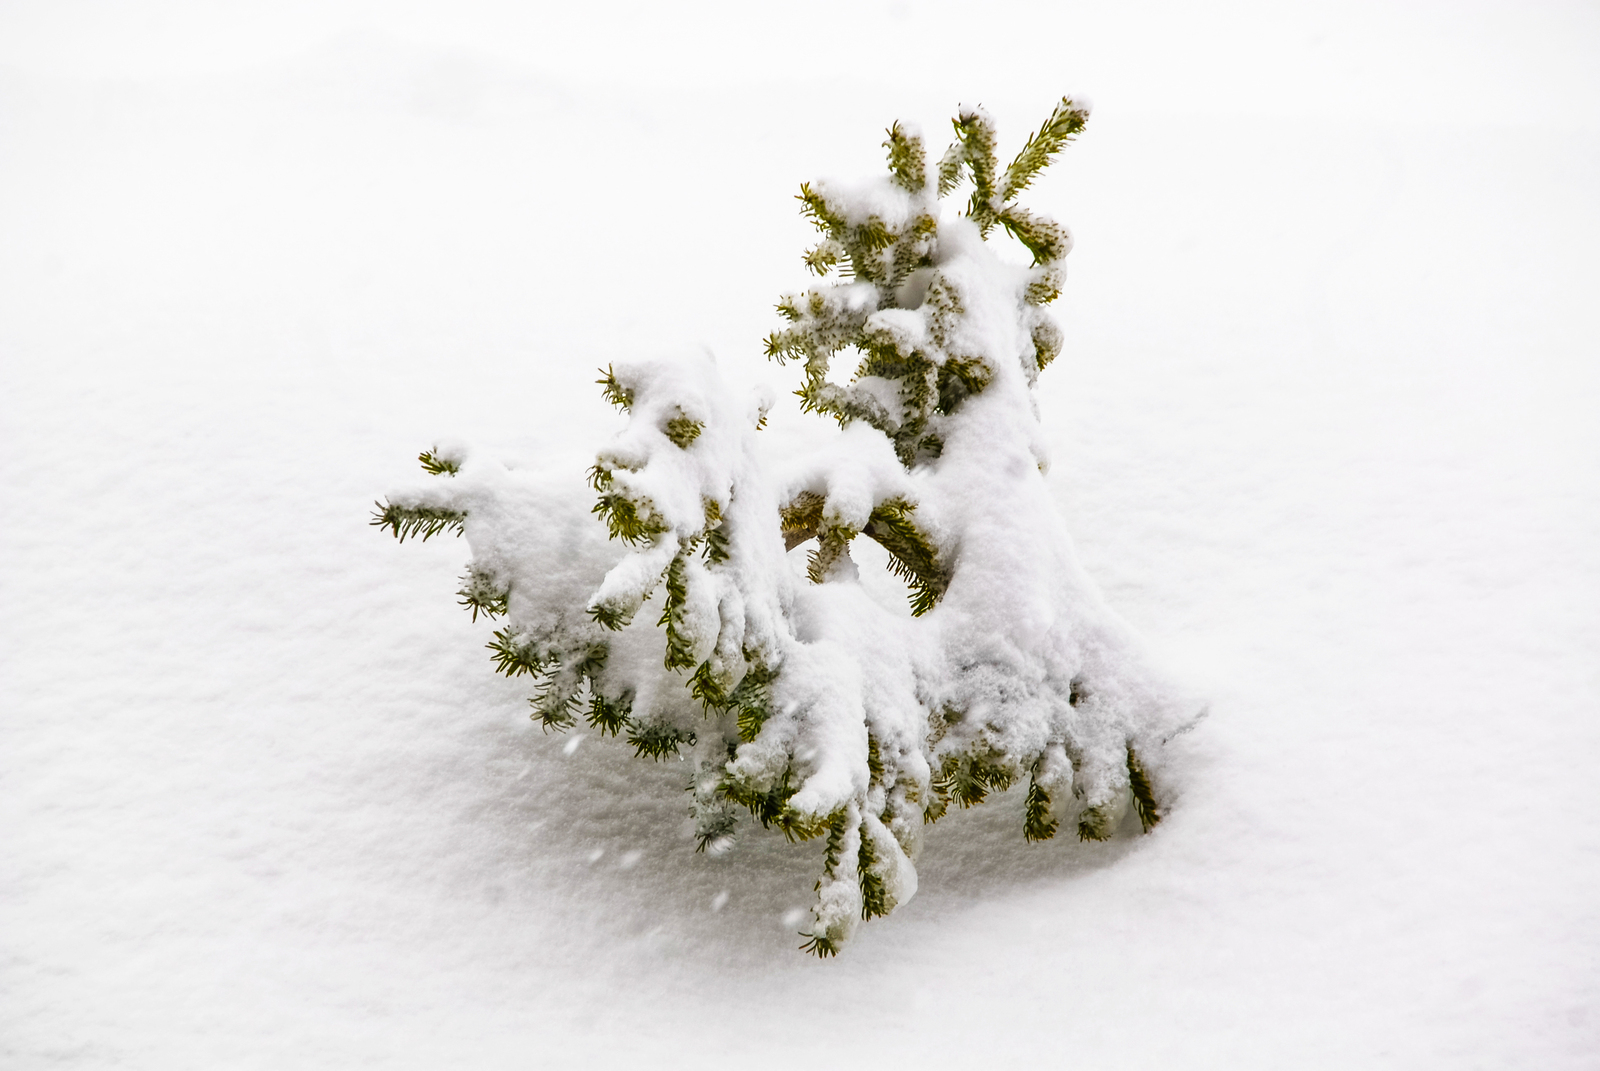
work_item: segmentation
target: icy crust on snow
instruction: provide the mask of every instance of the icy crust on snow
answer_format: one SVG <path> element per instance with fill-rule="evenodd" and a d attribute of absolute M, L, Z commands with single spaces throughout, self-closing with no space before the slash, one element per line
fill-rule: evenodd
<path fill-rule="evenodd" d="M 776 357 L 805 359 L 805 405 L 837 417 L 842 428 L 827 447 L 768 470 L 756 442 L 770 399 L 729 389 L 709 356 L 631 363 L 607 371 L 606 394 L 630 415 L 625 429 L 599 453 L 589 479 L 599 502 L 557 482 L 471 459 L 390 503 L 461 519 L 474 559 L 468 578 L 507 619 L 497 636 L 502 670 L 541 678 L 534 711 L 547 728 L 568 728 L 581 714 L 602 731 L 626 736 L 642 756 L 689 758 L 698 845 L 718 853 L 730 846 L 743 811 L 792 839 L 827 838 L 808 947 L 825 955 L 838 949 L 861 919 L 884 914 L 914 896 L 923 824 L 1028 779 L 1027 837 L 1044 839 L 1064 825 L 1086 839 L 1105 839 L 1134 805 L 1147 830 L 1160 817 L 1161 744 L 1195 717 L 1195 707 L 1148 667 L 1130 630 L 1107 608 L 1076 559 L 1063 517 L 1049 490 L 1034 384 L 1058 334 L 1042 309 L 1060 286 L 1059 256 L 1026 267 L 1002 262 L 973 218 L 938 219 L 938 186 L 931 168 L 920 186 L 904 178 L 806 187 L 831 255 L 851 258 L 856 278 L 784 298 L 791 327 L 768 343 Z M 863 534 L 883 544 L 913 588 L 916 617 L 897 616 L 865 593 L 848 546 Z M 849 386 L 827 382 L 830 359 L 849 346 L 866 355 Z M 994 196 L 991 223 L 1018 218 L 1058 236 L 1066 232 Z M 785 560 L 790 544 L 814 542 L 808 585 L 796 581 Z"/>

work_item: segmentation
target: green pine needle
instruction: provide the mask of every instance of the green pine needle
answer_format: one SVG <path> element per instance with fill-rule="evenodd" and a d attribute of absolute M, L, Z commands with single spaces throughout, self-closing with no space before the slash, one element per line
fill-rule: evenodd
<path fill-rule="evenodd" d="M 938 398 L 935 408 L 938 413 L 949 414 L 955 412 L 966 398 L 982 392 L 992 380 L 993 372 L 987 363 L 980 358 L 961 359 L 957 358 L 947 361 L 937 372 Z"/>

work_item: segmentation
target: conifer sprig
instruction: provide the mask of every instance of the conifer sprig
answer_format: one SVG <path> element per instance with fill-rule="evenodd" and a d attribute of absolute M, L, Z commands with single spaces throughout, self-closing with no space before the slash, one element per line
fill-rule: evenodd
<path fill-rule="evenodd" d="M 491 619 L 503 616 L 508 612 L 509 589 L 498 583 L 492 573 L 473 566 L 462 578 L 462 586 L 458 591 L 459 605 L 471 610 L 474 623 L 480 612 Z"/>
<path fill-rule="evenodd" d="M 959 756 L 946 756 L 932 783 L 935 792 L 944 797 L 952 798 L 964 809 L 981 804 L 990 791 L 1006 791 L 1014 781 L 1016 775 L 1004 766 L 973 755 Z"/>
<path fill-rule="evenodd" d="M 647 498 L 635 499 L 622 492 L 603 493 L 591 511 L 599 516 L 606 524 L 611 538 L 618 539 L 635 546 L 648 544 L 668 530 L 668 525 L 653 513 L 652 505 Z M 609 481 L 609 473 L 604 478 Z"/>
<path fill-rule="evenodd" d="M 387 502 L 375 502 L 376 508 L 370 523 L 381 530 L 391 530 L 400 543 L 412 537 L 425 541 L 435 535 L 448 530 L 459 536 L 463 533 L 466 516 L 465 512 L 439 507 L 417 506 L 400 506 Z"/>
<path fill-rule="evenodd" d="M 697 439 L 704 427 L 703 423 L 680 413 L 677 417 L 670 419 L 665 426 L 664 431 L 670 441 L 681 449 L 686 449 Z"/>
<path fill-rule="evenodd" d="M 682 746 L 694 746 L 698 736 L 692 731 L 683 730 L 664 721 L 658 721 L 642 725 L 634 724 L 627 734 L 627 742 L 636 748 L 636 757 L 649 757 L 658 761 L 677 754 Z"/>
<path fill-rule="evenodd" d="M 839 948 L 831 939 L 823 935 L 818 935 L 807 932 L 802 932 L 798 935 L 807 939 L 802 945 L 798 946 L 800 951 L 817 956 L 820 960 L 836 956 Z"/>
<path fill-rule="evenodd" d="M 631 724 L 631 700 L 612 701 L 598 691 L 592 690 L 589 713 L 587 717 L 588 724 L 603 735 L 616 736 Z"/>
<path fill-rule="evenodd" d="M 1025 802 L 1024 839 L 1030 843 L 1052 839 L 1059 828 L 1059 821 L 1051 814 L 1051 797 L 1036 781 L 1031 781 Z"/>
<path fill-rule="evenodd" d="M 460 459 L 441 456 L 438 446 L 436 446 L 420 453 L 418 459 L 423 469 L 431 475 L 448 475 L 453 476 L 459 473 L 460 467 Z"/>
<path fill-rule="evenodd" d="M 1127 745 L 1127 765 L 1133 802 L 1144 833 L 1150 832 L 1161 819 L 1151 781 L 1133 745 L 1130 741 Z"/>
<path fill-rule="evenodd" d="M 735 711 L 740 740 L 744 742 L 753 741 L 770 713 L 770 685 L 776 677 L 776 673 L 764 663 L 756 661 L 749 665 L 744 676 L 729 698 L 729 706 Z"/>
<path fill-rule="evenodd" d="M 963 112 L 952 122 L 961 148 L 961 158 L 972 180 L 974 188 L 970 198 L 967 216 L 975 221 L 985 236 L 996 220 L 999 209 L 996 184 L 998 163 L 996 155 L 996 133 L 991 119 L 981 108 Z"/>
<path fill-rule="evenodd" d="M 926 185 L 926 156 L 921 137 L 908 132 L 897 120 L 889 129 L 884 146 L 888 151 L 888 166 L 896 184 L 911 193 L 921 192 Z"/>
<path fill-rule="evenodd" d="M 909 585 L 912 616 L 920 616 L 935 607 L 948 585 L 949 578 L 938 559 L 938 553 L 929 537 L 915 523 L 913 505 L 900 497 L 878 504 L 862 533 L 877 542 L 889 553 L 892 572 Z"/>
<path fill-rule="evenodd" d="M 737 829 L 737 817 L 734 813 L 726 811 L 716 811 L 705 816 L 697 823 L 695 832 L 696 852 L 703 853 L 720 842 L 727 843 L 731 840 Z"/>
<path fill-rule="evenodd" d="M 608 402 L 623 412 L 627 412 L 631 409 L 633 402 L 633 392 L 622 385 L 615 375 L 613 366 L 609 365 L 601 371 L 603 377 L 595 382 L 600 385 L 604 396 Z"/>
<path fill-rule="evenodd" d="M 866 920 L 887 915 L 893 906 L 889 899 L 885 882 L 878 870 L 880 863 L 875 846 L 864 822 L 859 829 L 860 844 L 857 862 L 862 901 L 861 918 Z"/>
<path fill-rule="evenodd" d="M 492 641 L 486 646 L 492 653 L 496 666 L 496 672 L 512 677 L 524 674 L 536 677 L 543 673 L 548 660 L 539 656 L 534 643 L 520 635 L 513 629 L 508 627 L 494 631 Z"/>
<path fill-rule="evenodd" d="M 1056 154 L 1068 145 L 1085 127 L 1089 110 L 1065 95 L 1036 134 L 1031 134 L 1021 150 L 1007 169 L 999 190 L 1001 201 L 1009 201 L 1029 186 L 1036 175 L 1052 162 Z"/>
<path fill-rule="evenodd" d="M 657 624 L 665 629 L 667 642 L 664 666 L 668 669 L 689 669 L 695 665 L 693 637 L 684 632 L 683 612 L 688 592 L 687 578 L 688 560 L 693 548 L 686 544 L 671 561 L 664 575 L 666 594 L 663 611 Z"/>

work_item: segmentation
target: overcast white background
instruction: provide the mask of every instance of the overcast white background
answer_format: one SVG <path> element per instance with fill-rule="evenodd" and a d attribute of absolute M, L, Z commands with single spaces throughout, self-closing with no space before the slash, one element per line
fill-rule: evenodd
<path fill-rule="evenodd" d="M 854 1067 L 981 1061 L 1073 1068 L 1589 1068 L 1600 1062 L 1600 12 L 1593 4 L 985 5 L 98 4 L 0 2 L 0 630 L 0 1054 L 14 1067 Z M 571 754 L 527 720 L 522 687 L 490 674 L 486 629 L 453 605 L 462 545 L 396 546 L 365 525 L 370 505 L 436 437 L 457 436 L 578 470 L 617 425 L 591 381 L 606 361 L 709 346 L 731 375 L 791 389 L 793 375 L 760 359 L 778 293 L 804 284 L 798 182 L 876 171 L 890 120 L 918 120 L 938 146 L 959 103 L 990 107 L 1009 152 L 1067 90 L 1096 101 L 1089 129 L 1030 196 L 1077 235 L 1059 315 L 1068 347 L 1040 385 L 1057 490 L 1090 573 L 1212 711 L 1180 746 L 1178 803 L 1154 835 L 1100 845 L 1021 843 L 1019 799 L 1001 798 L 930 831 L 918 897 L 826 963 L 801 956 L 787 913 L 808 903 L 816 852 L 754 835 L 721 860 L 695 855 L 684 838 L 681 773 L 589 736 Z M 774 421 L 773 449 L 801 448 L 828 428 L 790 412 Z"/>

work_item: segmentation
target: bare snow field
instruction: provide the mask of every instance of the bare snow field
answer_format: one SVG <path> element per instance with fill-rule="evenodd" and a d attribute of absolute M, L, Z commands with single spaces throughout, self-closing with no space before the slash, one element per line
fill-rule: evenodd
<path fill-rule="evenodd" d="M 0 405 L 7 509 L 0 560 L 0 1063 L 9 1068 L 898 1067 L 970 1064 L 1074 1068 L 1596 1068 L 1600 1050 L 1600 19 L 1592 5 L 1163 9 L 997 8 L 1026 31 L 954 6 L 606 11 L 364 6 L 353 2 L 229 13 L 207 6 L 10 3 L 0 9 Z M 586 731 L 547 737 L 527 718 L 526 685 L 494 676 L 477 625 L 454 604 L 466 548 L 449 538 L 400 546 L 367 525 L 372 500 L 414 472 L 416 451 L 452 435 L 580 473 L 620 423 L 592 382 L 608 361 L 706 346 L 729 374 L 775 386 L 774 453 L 832 434 L 786 402 L 798 375 L 759 356 L 779 293 L 804 286 L 801 180 L 876 173 L 890 120 L 919 120 L 938 152 L 958 103 L 982 101 L 999 119 L 1006 156 L 1069 89 L 1095 99 L 1095 118 L 1032 194 L 1077 236 L 1058 316 L 1068 344 L 1040 382 L 1056 490 L 1092 576 L 1211 713 L 1177 748 L 1178 802 L 1151 836 L 1024 844 L 1018 790 L 930 829 L 918 896 L 823 963 L 795 951 L 818 852 L 757 831 L 720 859 L 692 852 L 681 772 Z"/>

